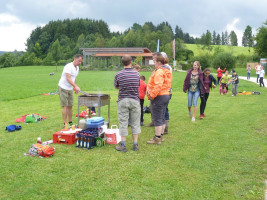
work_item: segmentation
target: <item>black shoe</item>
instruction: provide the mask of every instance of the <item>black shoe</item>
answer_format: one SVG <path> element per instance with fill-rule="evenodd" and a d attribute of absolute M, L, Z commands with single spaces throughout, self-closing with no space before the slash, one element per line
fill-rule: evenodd
<path fill-rule="evenodd" d="M 138 151 L 140 147 L 137 145 L 133 145 L 133 151 Z"/>
<path fill-rule="evenodd" d="M 126 146 L 119 145 L 114 148 L 118 151 L 127 152 Z"/>

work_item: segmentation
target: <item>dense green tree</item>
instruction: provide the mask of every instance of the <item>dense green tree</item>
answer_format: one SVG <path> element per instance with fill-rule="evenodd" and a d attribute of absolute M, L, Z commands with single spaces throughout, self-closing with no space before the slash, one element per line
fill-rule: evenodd
<path fill-rule="evenodd" d="M 221 45 L 221 39 L 220 34 L 217 34 L 216 41 L 216 45 Z"/>
<path fill-rule="evenodd" d="M 217 36 L 215 31 L 213 31 L 212 38 L 212 44 L 215 45 L 216 45 L 216 42 Z"/>
<path fill-rule="evenodd" d="M 242 46 L 247 47 L 247 46 L 252 47 L 253 45 L 252 29 L 252 27 L 248 25 L 245 30 L 243 34 L 242 41 Z"/>
<path fill-rule="evenodd" d="M 212 64 L 215 69 L 218 69 L 216 68 L 221 67 L 223 70 L 223 68 L 227 68 L 229 70 L 233 69 L 235 67 L 236 59 L 234 56 L 229 53 L 222 52 L 222 53 L 217 54 L 214 58 Z"/>
<path fill-rule="evenodd" d="M 53 57 L 54 62 L 55 60 L 56 66 L 56 70 L 57 72 L 57 68 L 59 60 L 62 58 L 62 51 L 58 38 L 52 45 L 51 49 L 51 53 Z"/>
<path fill-rule="evenodd" d="M 238 41 L 236 33 L 233 31 L 231 31 L 230 34 L 230 42 L 231 46 L 238 46 Z"/>
<path fill-rule="evenodd" d="M 267 21 L 266 21 L 263 26 L 262 26 L 259 28 L 255 38 L 257 43 L 257 45 L 255 47 L 256 52 L 262 57 L 265 58 L 267 58 Z"/>
<path fill-rule="evenodd" d="M 223 31 L 222 33 L 221 36 L 222 34 L 221 39 L 221 43 L 222 45 L 226 45 L 225 42 L 225 35 Z"/>

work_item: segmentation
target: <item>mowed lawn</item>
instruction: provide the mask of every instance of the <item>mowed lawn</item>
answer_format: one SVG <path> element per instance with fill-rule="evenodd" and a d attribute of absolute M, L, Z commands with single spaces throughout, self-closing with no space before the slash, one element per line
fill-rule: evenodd
<path fill-rule="evenodd" d="M 192 123 L 187 110 L 187 95 L 181 91 L 185 73 L 179 72 L 173 72 L 173 96 L 169 104 L 170 116 L 170 130 L 161 146 L 145 144 L 154 134 L 153 128 L 143 127 L 139 139 L 140 151 L 136 152 L 132 151 L 132 139 L 130 135 L 127 139 L 127 153 L 117 152 L 112 145 L 86 150 L 76 148 L 75 145 L 52 144 L 56 149 L 55 156 L 50 158 L 42 158 L 23 156 L 39 136 L 44 141 L 52 139 L 52 134 L 62 128 L 61 108 L 58 95 L 45 96 L 40 94 L 56 91 L 63 67 L 59 67 L 59 71 L 53 76 L 49 76 L 50 72 L 55 72 L 55 67 L 47 66 L 40 67 L 19 67 L 0 69 L 0 78 L 1 82 L 0 97 L 0 199 L 213 199 L 264 199 L 266 173 L 267 89 L 250 82 L 240 80 L 239 91 L 260 91 L 261 95 L 239 95 L 233 98 L 230 91 L 227 96 L 220 96 L 217 88 L 211 92 L 205 113 L 207 117 L 203 120 L 199 120 L 199 105 L 196 122 Z M 105 93 L 111 95 L 111 124 L 118 125 L 116 100 L 118 91 L 113 88 L 114 71 L 88 71 L 79 73 L 77 82 L 81 89 L 89 93 Z M 17 123 L 22 126 L 22 130 L 15 132 L 5 132 L 6 125 L 14 124 L 15 119 L 30 113 L 38 113 L 49 118 L 40 123 L 32 124 Z M 100 110 L 107 119 L 107 105 Z M 145 113 L 145 124 L 150 123 L 150 115 Z M 77 94 L 75 97 L 74 116 L 77 112 Z M 141 72 L 148 80 L 150 72 Z M 147 98 L 144 105 L 149 106 Z"/>

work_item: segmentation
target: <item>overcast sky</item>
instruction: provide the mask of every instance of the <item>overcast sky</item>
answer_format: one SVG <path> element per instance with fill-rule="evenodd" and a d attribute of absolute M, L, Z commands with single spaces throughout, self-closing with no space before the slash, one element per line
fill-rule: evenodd
<path fill-rule="evenodd" d="M 25 43 L 32 30 L 38 26 L 42 26 L 53 20 L 71 18 L 69 19 L 78 18 L 103 19 L 109 26 L 111 31 L 123 31 L 131 26 L 135 23 L 144 24 L 144 22 L 151 21 L 156 25 L 164 21 L 168 21 L 171 25 L 174 31 L 176 25 L 182 28 L 184 32 L 188 32 L 190 35 L 199 36 L 208 29 L 211 31 L 215 30 L 218 34 L 225 30 L 229 31 L 234 30 L 238 36 L 239 45 L 241 42 L 242 35 L 247 25 L 252 26 L 254 33 L 267 19 L 267 0 L 0 0 L 0 51 L 25 50 Z"/>

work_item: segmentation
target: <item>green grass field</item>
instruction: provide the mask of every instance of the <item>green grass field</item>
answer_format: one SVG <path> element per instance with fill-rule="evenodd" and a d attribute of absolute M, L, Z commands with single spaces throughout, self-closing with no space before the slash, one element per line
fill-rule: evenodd
<path fill-rule="evenodd" d="M 152 146 L 145 144 L 154 134 L 153 128 L 143 127 L 139 140 L 140 149 L 138 153 L 131 150 L 132 137 L 128 135 L 127 142 L 128 153 L 116 152 L 113 145 L 108 145 L 90 150 L 77 149 L 75 145 L 53 144 L 56 149 L 55 156 L 50 158 L 25 157 L 24 155 L 39 136 L 44 141 L 52 139 L 52 134 L 62 129 L 61 109 L 58 95 L 44 96 L 40 94 L 56 91 L 63 66 L 53 77 L 48 74 L 55 71 L 55 67 L 17 67 L 0 69 L 1 90 L 0 95 L 0 199 L 166 199 L 264 199 L 266 171 L 267 96 L 267 89 L 250 82 L 240 80 L 239 91 L 260 91 L 261 95 L 220 96 L 217 88 L 211 92 L 205 113 L 207 117 L 201 121 L 197 116 L 196 122 L 192 123 L 187 110 L 187 95 L 182 92 L 182 87 L 185 73 L 179 72 L 173 72 L 173 96 L 169 104 L 170 116 L 170 128 L 163 144 L 158 146 Z M 118 124 L 116 103 L 118 91 L 113 88 L 113 80 L 115 72 L 103 71 L 86 71 L 79 74 L 77 82 L 83 91 L 110 94 L 111 98 L 111 124 Z M 26 124 L 20 123 L 22 130 L 15 132 L 5 132 L 5 127 L 14 123 L 15 119 L 30 113 L 38 113 L 49 118 L 40 123 L 32 124 Z M 102 109 L 103 117 L 107 117 L 107 106 Z M 145 113 L 145 123 L 150 123 L 150 116 Z M 77 111 L 77 96 L 75 96 L 74 115 Z M 140 72 L 148 79 L 151 72 Z M 145 99 L 145 106 L 150 103 Z"/>
<path fill-rule="evenodd" d="M 211 45 L 212 47 L 212 51 L 209 53 L 213 53 L 215 47 L 219 47 L 225 51 L 226 52 L 233 53 L 234 56 L 241 55 L 239 54 L 249 55 L 249 47 L 232 46 L 220 45 Z M 195 56 L 202 55 L 207 52 L 209 51 L 205 50 L 202 49 L 203 45 L 191 44 L 185 44 L 186 48 L 193 51 Z M 254 53 L 254 48 L 250 48 L 250 55 L 253 55 Z"/>

